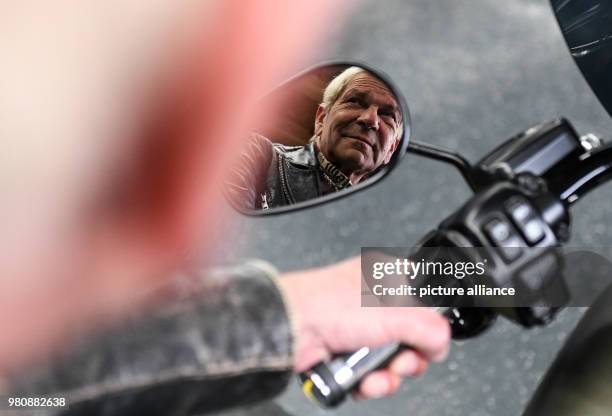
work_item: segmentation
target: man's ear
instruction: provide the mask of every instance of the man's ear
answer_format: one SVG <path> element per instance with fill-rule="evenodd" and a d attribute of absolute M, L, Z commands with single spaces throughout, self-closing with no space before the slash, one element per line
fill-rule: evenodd
<path fill-rule="evenodd" d="M 394 142 L 391 147 L 386 156 L 384 162 L 385 165 L 389 163 L 391 158 L 393 155 L 399 144 L 401 140 L 401 137 L 398 137 Z"/>
<path fill-rule="evenodd" d="M 316 111 L 315 122 L 314 135 L 316 136 L 320 136 L 322 129 L 323 124 L 323 120 L 325 119 L 327 112 L 325 106 L 321 105 L 320 103 Z"/>

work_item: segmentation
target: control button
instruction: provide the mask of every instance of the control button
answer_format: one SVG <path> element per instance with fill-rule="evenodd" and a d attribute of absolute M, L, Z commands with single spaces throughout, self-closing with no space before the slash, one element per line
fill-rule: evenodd
<path fill-rule="evenodd" d="M 526 223 L 522 229 L 526 240 L 531 244 L 536 244 L 544 238 L 544 233 L 542 221 L 536 218 L 530 220 Z"/>
<path fill-rule="evenodd" d="M 484 230 L 493 245 L 497 247 L 500 254 L 506 262 L 511 262 L 517 259 L 521 255 L 522 251 L 523 241 L 516 233 L 510 223 L 504 220 L 495 218 L 484 225 Z"/>
<path fill-rule="evenodd" d="M 522 242 L 520 239 L 516 238 L 508 242 L 506 246 L 499 247 L 500 252 L 505 261 L 509 263 L 515 260 L 520 256 L 522 252 L 522 248 L 519 246 Z"/>
<path fill-rule="evenodd" d="M 526 200 L 522 198 L 515 197 L 506 203 L 506 210 L 508 214 L 525 238 L 529 245 L 534 245 L 541 241 L 545 237 L 544 224 L 538 214 Z"/>
<path fill-rule="evenodd" d="M 510 236 L 510 228 L 509 224 L 504 221 L 501 221 L 496 219 L 489 222 L 485 227 L 486 230 L 490 237 L 495 243 L 499 243 L 501 244 L 507 240 Z"/>
<path fill-rule="evenodd" d="M 521 223 L 529 219 L 533 214 L 531 207 L 527 203 L 515 200 L 508 204 L 508 210 L 513 220 Z"/>

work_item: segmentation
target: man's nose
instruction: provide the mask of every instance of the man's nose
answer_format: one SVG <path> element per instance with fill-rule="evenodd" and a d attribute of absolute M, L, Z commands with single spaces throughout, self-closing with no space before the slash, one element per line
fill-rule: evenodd
<path fill-rule="evenodd" d="M 378 130 L 379 126 L 379 122 L 378 111 L 375 106 L 370 106 L 367 108 L 363 109 L 357 121 L 365 127 L 369 129 L 373 129 Z"/>

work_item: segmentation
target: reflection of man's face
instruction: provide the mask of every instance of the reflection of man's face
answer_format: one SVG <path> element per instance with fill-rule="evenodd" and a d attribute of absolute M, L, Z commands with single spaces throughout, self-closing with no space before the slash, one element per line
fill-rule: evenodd
<path fill-rule="evenodd" d="M 356 183 L 382 165 L 388 163 L 400 139 L 397 134 L 401 120 L 400 108 L 393 94 L 381 80 L 365 72 L 360 72 L 349 81 L 344 90 L 330 108 L 318 107 L 315 132 L 320 136 L 319 143 L 320 149 L 327 158 L 351 179 L 351 183 Z"/>

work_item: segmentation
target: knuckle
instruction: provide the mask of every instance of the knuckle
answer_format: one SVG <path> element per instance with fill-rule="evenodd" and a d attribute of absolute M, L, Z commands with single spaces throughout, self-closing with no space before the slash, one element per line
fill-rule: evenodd
<path fill-rule="evenodd" d="M 428 360 L 439 361 L 445 357 L 448 351 L 451 337 L 450 326 L 445 318 L 433 311 L 427 309 L 427 313 L 420 320 L 420 329 L 414 334 L 415 338 L 419 338 L 414 346 L 421 351 Z"/>
<path fill-rule="evenodd" d="M 395 360 L 391 364 L 390 368 L 392 372 L 396 375 L 401 376 L 410 376 L 417 372 L 420 366 L 420 359 L 418 354 L 414 351 L 409 350 L 401 353 L 397 356 Z"/>
<path fill-rule="evenodd" d="M 447 320 L 443 317 L 437 314 L 436 318 L 433 320 L 430 333 L 432 345 L 437 349 L 443 349 L 447 348 L 450 342 L 451 338 L 451 329 L 449 324 Z"/>

